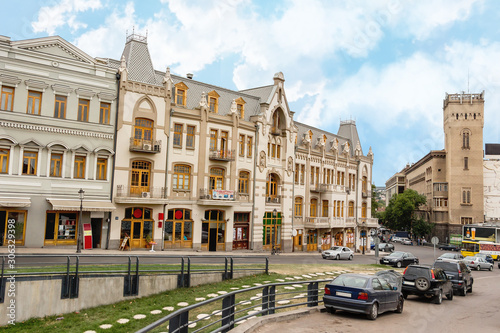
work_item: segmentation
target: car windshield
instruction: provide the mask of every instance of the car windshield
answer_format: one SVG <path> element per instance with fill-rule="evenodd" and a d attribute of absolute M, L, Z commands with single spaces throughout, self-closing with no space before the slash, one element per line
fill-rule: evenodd
<path fill-rule="evenodd" d="M 368 277 L 359 276 L 345 275 L 340 275 L 330 283 L 333 285 L 340 286 L 344 286 L 358 288 L 363 288 L 367 285 Z"/>
<path fill-rule="evenodd" d="M 397 252 L 394 252 L 387 256 L 388 257 L 394 257 L 398 258 L 403 256 L 404 254 L 404 252 L 400 252 L 396 251 Z"/>
<path fill-rule="evenodd" d="M 457 264 L 455 263 L 445 262 L 441 262 L 437 261 L 439 262 L 435 262 L 434 267 L 438 267 L 441 268 L 446 271 L 456 271 L 457 269 Z"/>
<path fill-rule="evenodd" d="M 451 253 L 446 253 L 440 256 L 442 258 L 455 258 L 455 255 Z"/>

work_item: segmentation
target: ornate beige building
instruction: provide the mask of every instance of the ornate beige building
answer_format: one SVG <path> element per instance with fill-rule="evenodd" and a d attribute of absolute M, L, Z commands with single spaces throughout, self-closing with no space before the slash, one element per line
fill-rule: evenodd
<path fill-rule="evenodd" d="M 404 176 L 405 188 L 413 189 L 427 197 L 427 203 L 420 213 L 427 220 L 437 224 L 434 233 L 444 242 L 450 234 L 461 234 L 462 225 L 482 222 L 484 218 L 483 197 L 483 137 L 484 115 L 484 92 L 480 94 L 447 94 L 444 100 L 443 111 L 445 146 L 444 150 L 432 151 L 417 162 L 407 167 L 399 173 L 399 177 Z M 393 176 L 386 184 L 387 189 L 393 188 Z M 388 192 L 387 196 L 389 201 L 390 197 Z"/>

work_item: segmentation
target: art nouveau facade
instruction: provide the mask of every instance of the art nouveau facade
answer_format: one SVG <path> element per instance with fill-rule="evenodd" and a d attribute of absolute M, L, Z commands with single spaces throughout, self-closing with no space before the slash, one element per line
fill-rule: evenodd
<path fill-rule="evenodd" d="M 107 222 L 113 209 L 111 202 L 111 183 L 114 149 L 114 131 L 116 83 L 116 70 L 103 61 L 91 57 L 59 37 L 50 37 L 12 42 L 8 37 L 0 36 L 0 245 L 6 245 L 8 224 L 14 222 L 16 227 L 16 245 L 32 247 L 75 245 L 80 212 L 79 188 L 85 191 L 83 222 L 87 222 L 95 234 L 93 247 L 105 247 Z"/>
<path fill-rule="evenodd" d="M 283 73 L 277 73 L 268 86 L 236 91 L 193 80 L 192 76 L 182 77 L 155 70 L 150 57 L 146 38 L 134 34 L 128 37 L 120 60 L 92 58 L 59 37 L 13 42 L 6 38 L 0 40 L 0 87 L 1 91 L 0 148 L 0 228 L 4 242 L 8 220 L 15 219 L 19 229 L 16 236 L 19 245 L 30 246 L 76 245 L 79 206 L 78 189 L 84 189 L 83 220 L 91 225 L 96 247 L 118 249 L 126 237 L 130 249 L 143 249 L 155 242 L 155 250 L 189 249 L 205 251 L 270 250 L 273 245 L 285 251 L 316 251 L 336 243 L 359 249 L 362 244 L 361 237 L 378 224 L 371 217 L 371 186 L 373 153 L 363 154 L 354 121 L 341 122 L 337 135 L 295 122 L 287 101 Z"/>

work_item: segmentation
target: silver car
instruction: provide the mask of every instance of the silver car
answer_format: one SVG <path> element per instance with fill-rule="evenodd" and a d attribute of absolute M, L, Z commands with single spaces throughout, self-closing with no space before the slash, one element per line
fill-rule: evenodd
<path fill-rule="evenodd" d="M 479 270 L 483 269 L 487 269 L 491 271 L 493 270 L 493 265 L 482 258 L 480 257 L 468 256 L 463 259 L 463 261 L 469 268 Z"/>
<path fill-rule="evenodd" d="M 352 260 L 353 258 L 354 253 L 350 248 L 342 246 L 334 246 L 328 250 L 323 251 L 322 254 L 323 259 L 338 259 L 336 260 L 345 259 Z"/>
<path fill-rule="evenodd" d="M 462 254 L 458 253 L 445 253 L 436 259 L 438 261 L 456 261 L 463 260 L 464 258 Z"/>

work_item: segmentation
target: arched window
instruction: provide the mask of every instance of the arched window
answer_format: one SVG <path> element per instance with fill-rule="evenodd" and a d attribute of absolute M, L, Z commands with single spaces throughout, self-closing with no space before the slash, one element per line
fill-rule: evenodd
<path fill-rule="evenodd" d="M 470 147 L 469 142 L 470 136 L 470 132 L 468 130 L 464 130 L 462 136 L 463 146 L 462 144 L 462 149 L 469 149 Z"/>
<path fill-rule="evenodd" d="M 210 193 L 212 196 L 212 190 L 223 190 L 224 188 L 224 179 L 225 173 L 224 169 L 215 167 L 211 167 L 213 168 L 210 168 Z"/>
<path fill-rule="evenodd" d="M 278 178 L 276 174 L 270 174 L 267 181 L 266 192 L 266 196 L 269 197 L 273 198 L 277 197 L 278 193 L 277 192 Z"/>
<path fill-rule="evenodd" d="M 249 180 L 250 176 L 249 172 L 245 171 L 241 171 L 239 174 L 239 183 L 238 192 L 241 194 L 249 194 Z"/>
<path fill-rule="evenodd" d="M 150 192 L 150 181 L 151 163 L 146 161 L 133 161 L 132 164 L 132 172 L 131 183 L 130 194 L 140 196 L 144 192 Z"/>
<path fill-rule="evenodd" d="M 303 199 L 300 197 L 296 197 L 295 200 L 295 210 L 294 212 L 296 217 L 302 217 L 303 209 Z"/>
<path fill-rule="evenodd" d="M 272 118 L 272 127 L 271 132 L 276 133 L 278 133 L 280 128 L 280 111 L 278 110 L 276 110 L 273 115 Z"/>
<path fill-rule="evenodd" d="M 179 164 L 174 166 L 174 172 L 172 180 L 172 184 L 173 190 L 189 190 L 190 188 L 190 179 L 191 167 L 188 165 L 186 165 Z"/>

